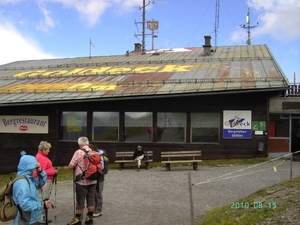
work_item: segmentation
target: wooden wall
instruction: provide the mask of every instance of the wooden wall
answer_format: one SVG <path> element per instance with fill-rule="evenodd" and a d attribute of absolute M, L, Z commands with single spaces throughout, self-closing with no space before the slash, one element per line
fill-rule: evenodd
<path fill-rule="evenodd" d="M 45 140 L 51 143 L 52 147 L 49 156 L 55 166 L 63 166 L 68 164 L 75 150 L 77 150 L 78 146 L 76 141 L 62 141 L 59 139 L 60 121 L 60 115 L 62 111 L 88 111 L 90 114 L 94 111 L 117 111 L 124 112 L 128 111 L 147 112 L 220 112 L 222 122 L 223 110 L 252 110 L 252 120 L 261 121 L 268 121 L 268 93 L 263 92 L 262 93 L 230 94 L 197 96 L 162 98 L 154 98 L 148 99 L 134 98 L 126 100 L 70 102 L 71 103 L 63 102 L 57 104 L 29 105 L 11 106 L 1 107 L 0 115 L 30 115 L 49 116 L 49 134 L 22 134 L 0 133 L 0 157 L 3 159 L 0 165 L 0 173 L 16 172 L 21 150 L 25 150 L 28 154 L 35 155 L 40 141 Z M 111 162 L 114 162 L 115 151 L 132 151 L 136 148 L 137 144 L 141 144 L 145 149 L 154 151 L 154 161 L 160 161 L 160 152 L 170 150 L 183 150 L 198 149 L 202 150 L 202 158 L 206 159 L 263 157 L 267 156 L 267 135 L 255 136 L 253 132 L 251 140 L 222 139 L 222 125 L 221 123 L 220 143 L 216 144 L 173 143 L 167 143 L 155 142 L 151 143 L 97 142 L 92 142 L 100 148 L 105 149 Z M 264 143 L 264 151 L 260 152 L 257 149 L 259 141 Z M 91 132 L 87 135 L 91 139 Z"/>

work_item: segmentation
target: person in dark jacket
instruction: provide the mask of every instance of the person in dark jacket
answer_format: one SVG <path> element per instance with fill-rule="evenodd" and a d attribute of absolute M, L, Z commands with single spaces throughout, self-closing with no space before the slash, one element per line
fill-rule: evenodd
<path fill-rule="evenodd" d="M 134 161 L 134 162 L 138 164 L 138 172 L 140 171 L 141 161 L 143 160 L 145 152 L 144 154 L 144 152 L 142 146 L 138 145 L 136 150 L 135 150 L 133 155 Z"/>
<path fill-rule="evenodd" d="M 45 183 L 47 178 L 47 175 L 45 171 L 43 171 L 40 165 L 37 161 L 35 157 L 30 155 L 23 155 L 20 159 L 18 166 L 17 176 L 23 175 L 28 179 L 20 179 L 15 182 L 13 186 L 13 200 L 20 208 L 16 217 L 13 224 L 16 225 L 36 225 L 40 219 L 42 211 L 44 207 L 49 208 L 51 204 L 49 200 L 41 202 L 38 194 L 37 188 L 41 188 Z M 39 176 L 36 179 L 33 175 L 33 172 L 36 170 Z"/>

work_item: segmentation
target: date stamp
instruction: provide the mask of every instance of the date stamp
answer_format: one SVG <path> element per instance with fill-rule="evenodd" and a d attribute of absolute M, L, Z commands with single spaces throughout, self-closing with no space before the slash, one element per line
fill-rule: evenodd
<path fill-rule="evenodd" d="M 232 209 L 247 209 L 251 208 L 258 209 L 265 209 L 263 208 L 272 209 L 276 209 L 276 202 L 265 202 L 267 203 L 261 202 L 255 202 L 251 203 L 247 202 L 231 202 L 230 207 Z"/>

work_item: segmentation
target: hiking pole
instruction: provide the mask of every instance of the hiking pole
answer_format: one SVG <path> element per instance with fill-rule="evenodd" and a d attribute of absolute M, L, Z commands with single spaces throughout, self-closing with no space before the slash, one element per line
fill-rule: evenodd
<path fill-rule="evenodd" d="M 74 216 L 76 213 L 76 208 L 75 203 L 76 205 L 76 201 L 75 196 L 76 198 L 75 193 L 76 189 L 75 184 L 76 186 L 75 177 L 75 169 L 73 169 L 73 197 L 74 203 L 73 201 L 74 205 L 73 203 L 74 209 Z"/>
<path fill-rule="evenodd" d="M 55 215 L 54 216 L 56 222 L 56 207 L 57 207 L 56 203 L 57 189 L 57 172 L 54 177 L 55 191 L 55 198 L 54 203 Z"/>
<path fill-rule="evenodd" d="M 47 199 L 45 199 L 44 202 L 45 218 L 46 225 L 48 225 L 48 209 L 45 203 L 45 201 L 49 200 Z"/>

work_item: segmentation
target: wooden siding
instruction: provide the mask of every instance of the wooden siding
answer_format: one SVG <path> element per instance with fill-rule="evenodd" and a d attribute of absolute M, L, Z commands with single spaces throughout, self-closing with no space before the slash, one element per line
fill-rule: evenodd
<path fill-rule="evenodd" d="M 263 92 L 261 93 L 230 94 L 184 97 L 162 98 L 143 99 L 133 98 L 129 100 L 100 101 L 90 102 L 76 102 L 59 104 L 31 105 L 1 107 L 1 115 L 30 115 L 49 116 L 49 134 L 24 134 L 0 133 L 1 146 L 0 147 L 0 154 L 3 160 L 0 166 L 0 173 L 13 172 L 17 170 L 17 166 L 20 156 L 20 151 L 25 150 L 28 154 L 35 155 L 37 152 L 37 148 L 40 141 L 45 140 L 51 143 L 52 147 L 49 156 L 55 166 L 67 166 L 75 150 L 77 150 L 78 146 L 76 141 L 62 141 L 59 139 L 60 135 L 60 115 L 62 111 L 88 111 L 88 122 L 91 124 L 92 111 L 145 112 L 186 112 L 188 116 L 187 121 L 190 121 L 189 116 L 191 112 L 219 112 L 221 116 L 220 133 L 221 141 L 217 144 L 181 143 L 163 143 L 159 142 L 145 143 L 109 142 L 91 142 L 95 144 L 100 148 L 105 149 L 111 162 L 115 161 L 115 151 L 133 151 L 139 143 L 147 150 L 153 151 L 153 160 L 157 162 L 161 161 L 160 155 L 161 151 L 167 151 L 202 150 L 202 159 L 220 159 L 262 157 L 267 155 L 267 144 L 268 137 L 264 135 L 258 136 L 252 135 L 252 139 L 247 140 L 227 139 L 222 139 L 222 132 L 223 110 L 252 110 L 252 120 L 263 121 L 268 121 L 268 93 Z M 265 144 L 264 150 L 261 152 L 257 150 L 259 141 Z M 187 141 L 190 136 L 189 127 L 187 127 Z M 91 141 L 91 131 L 87 136 Z"/>

